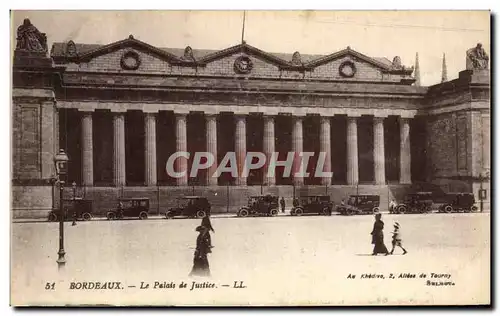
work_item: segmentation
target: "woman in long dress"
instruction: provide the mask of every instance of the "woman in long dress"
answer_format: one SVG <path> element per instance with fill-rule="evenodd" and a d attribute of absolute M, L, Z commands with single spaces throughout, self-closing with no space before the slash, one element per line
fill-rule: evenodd
<path fill-rule="evenodd" d="M 384 233 L 383 235 L 384 222 L 381 220 L 382 214 L 378 213 L 375 216 L 375 221 L 372 232 L 371 231 L 372 239 L 372 244 L 374 244 L 374 247 L 372 255 L 376 255 L 380 253 L 387 255 L 390 253 L 384 243 Z"/>
<path fill-rule="evenodd" d="M 193 263 L 193 267 L 189 276 L 210 276 L 210 271 L 208 259 L 207 255 L 211 252 L 210 246 L 208 238 L 208 229 L 203 226 L 198 226 L 195 230 L 199 232 L 196 243 L 196 249 L 194 255 Z"/>

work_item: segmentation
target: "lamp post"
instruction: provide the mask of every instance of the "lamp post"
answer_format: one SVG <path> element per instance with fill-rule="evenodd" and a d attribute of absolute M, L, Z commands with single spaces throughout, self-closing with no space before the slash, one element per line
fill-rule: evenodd
<path fill-rule="evenodd" d="M 73 219 L 72 226 L 76 226 L 77 211 L 76 208 L 76 182 L 74 182 L 72 183 L 73 195 L 73 201 L 72 205 L 73 213 Z"/>
<path fill-rule="evenodd" d="M 64 177 L 67 173 L 67 166 L 69 159 L 63 149 L 60 149 L 59 153 L 55 156 L 54 160 L 56 173 L 57 177 L 57 181 L 59 184 L 59 247 L 57 263 L 59 268 L 63 267 L 66 262 L 65 258 L 64 243 L 64 223 L 65 217 L 63 211 L 63 197 L 64 181 Z"/>

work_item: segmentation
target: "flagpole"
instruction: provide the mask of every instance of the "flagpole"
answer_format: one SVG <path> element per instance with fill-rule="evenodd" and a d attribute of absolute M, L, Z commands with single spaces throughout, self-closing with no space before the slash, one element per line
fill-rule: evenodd
<path fill-rule="evenodd" d="M 241 40 L 242 45 L 244 42 L 244 37 L 245 27 L 246 11 L 243 11 L 244 14 L 243 15 L 242 33 Z"/>

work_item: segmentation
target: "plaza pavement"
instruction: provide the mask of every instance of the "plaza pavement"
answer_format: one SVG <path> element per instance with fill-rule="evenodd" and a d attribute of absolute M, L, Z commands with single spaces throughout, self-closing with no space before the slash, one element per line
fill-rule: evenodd
<path fill-rule="evenodd" d="M 461 304 L 488 303 L 490 294 L 490 213 L 446 214 L 384 215 L 386 245 L 390 248 L 390 234 L 394 221 L 400 222 L 407 255 L 371 256 L 371 232 L 374 216 L 289 216 L 242 218 L 213 217 L 212 222 L 216 232 L 212 234 L 213 253 L 209 255 L 213 282 L 217 288 L 190 290 L 192 280 L 188 276 L 191 267 L 196 237 L 195 227 L 201 222 L 197 219 L 100 221 L 78 222 L 77 226 L 65 223 L 65 245 L 67 264 L 59 271 L 56 264 L 58 245 L 58 223 L 12 223 L 11 228 L 11 303 L 16 305 L 39 304 L 174 305 L 204 305 L 211 304 L 234 305 L 276 305 L 439 304 Z M 125 288 L 121 290 L 69 290 L 71 282 L 93 282 L 120 281 Z M 153 285 L 155 281 L 179 283 L 183 281 L 189 284 L 188 289 L 140 289 L 141 281 Z M 454 282 L 453 286 L 427 286 L 427 280 Z M 360 279 L 362 273 L 384 275 L 385 279 Z M 450 274 L 449 278 L 431 278 L 431 274 Z M 234 281 L 242 281 L 246 288 L 234 288 Z M 404 273 L 418 276 L 415 278 L 397 278 Z M 55 288 L 46 290 L 47 283 L 55 283 Z M 417 278 L 421 273 L 426 273 L 426 278 Z M 349 274 L 355 274 L 357 278 L 349 279 Z M 396 279 L 388 278 L 391 272 Z"/>

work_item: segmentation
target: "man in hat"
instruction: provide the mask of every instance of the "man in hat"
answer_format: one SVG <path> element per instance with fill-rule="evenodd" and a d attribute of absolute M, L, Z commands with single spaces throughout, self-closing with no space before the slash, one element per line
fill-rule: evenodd
<path fill-rule="evenodd" d="M 396 246 L 398 246 L 403 250 L 403 254 L 404 256 L 407 252 L 404 247 L 403 249 L 402 242 L 402 238 L 400 230 L 400 224 L 397 222 L 395 222 L 394 225 L 394 231 L 391 233 L 393 234 L 392 239 L 392 249 L 390 253 L 392 255 Z"/>

